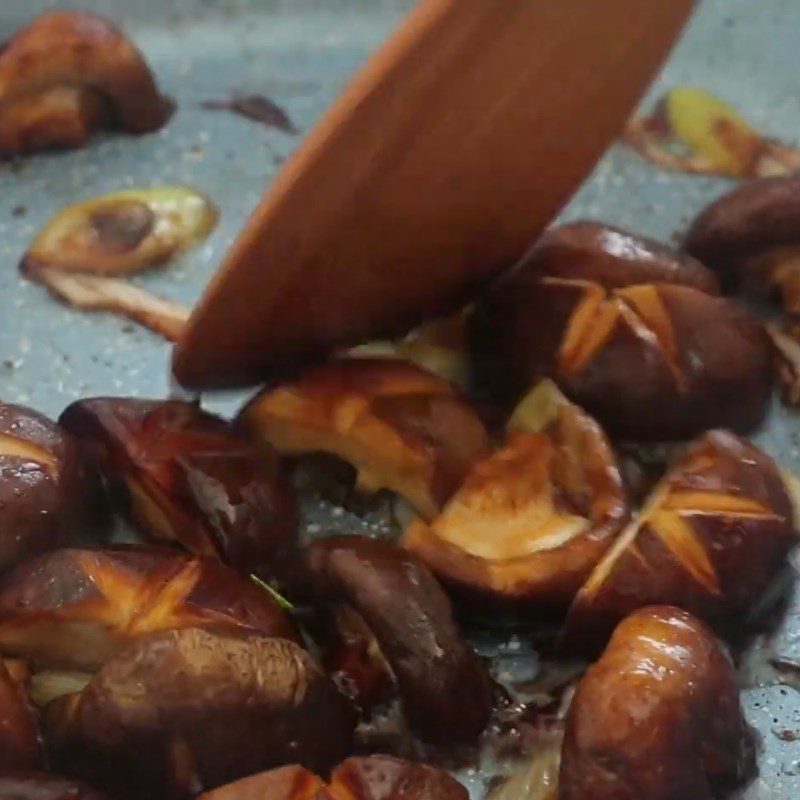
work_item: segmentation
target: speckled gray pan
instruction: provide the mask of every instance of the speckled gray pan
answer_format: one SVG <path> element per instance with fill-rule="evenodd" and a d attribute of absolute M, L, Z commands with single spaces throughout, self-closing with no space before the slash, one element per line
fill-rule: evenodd
<path fill-rule="evenodd" d="M 15 266 L 41 223 L 62 205 L 117 188 L 168 183 L 186 183 L 210 194 L 222 210 L 221 224 L 206 244 L 188 254 L 177 267 L 145 277 L 142 282 L 186 304 L 195 300 L 246 216 L 300 138 L 264 128 L 241 117 L 202 109 L 203 100 L 226 97 L 234 90 L 267 94 L 286 108 L 300 129 L 307 131 L 352 73 L 410 6 L 408 0 L 254 0 L 247 2 L 200 0 L 85 0 L 68 4 L 105 12 L 124 24 L 147 55 L 167 93 L 177 99 L 178 113 L 164 131 L 144 138 L 102 137 L 80 152 L 37 156 L 15 165 L 0 164 L 0 396 L 56 415 L 71 400 L 88 393 L 163 396 L 168 390 L 168 350 L 160 340 L 111 316 L 79 314 L 52 302 L 39 287 L 21 281 Z M 764 130 L 791 141 L 800 139 L 800 0 L 706 0 L 655 89 L 687 81 L 714 90 L 735 103 Z M 727 188 L 727 181 L 658 172 L 621 147 L 613 148 L 566 212 L 566 217 L 589 215 L 669 240 L 704 203 Z M 791 685 L 792 676 L 758 666 L 774 653 L 800 662 L 800 590 L 775 638 L 760 649 L 743 677 L 744 698 L 750 718 L 762 734 L 761 776 L 743 795 L 748 800 L 798 800 L 800 796 L 800 693 Z M 796 417 L 778 404 L 758 441 L 787 466 L 800 471 L 800 439 Z M 37 0 L 0 0 L 0 40 L 33 13 L 61 4 Z M 316 527 L 350 525 L 353 519 L 339 510 L 332 515 L 315 505 L 308 518 Z M 208 404 L 224 411 L 234 409 L 240 396 L 208 397 Z"/>

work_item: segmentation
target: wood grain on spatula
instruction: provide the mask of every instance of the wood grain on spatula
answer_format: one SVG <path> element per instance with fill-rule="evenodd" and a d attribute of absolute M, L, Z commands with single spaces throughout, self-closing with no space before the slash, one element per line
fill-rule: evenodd
<path fill-rule="evenodd" d="M 452 310 L 519 257 L 569 197 L 617 133 L 668 52 L 691 9 L 693 0 L 425 0 L 362 70 L 286 166 L 248 222 L 193 315 L 173 363 L 177 378 L 188 387 L 207 388 L 252 383 L 285 364 L 322 357 L 335 347 L 402 332 L 426 316 Z"/>

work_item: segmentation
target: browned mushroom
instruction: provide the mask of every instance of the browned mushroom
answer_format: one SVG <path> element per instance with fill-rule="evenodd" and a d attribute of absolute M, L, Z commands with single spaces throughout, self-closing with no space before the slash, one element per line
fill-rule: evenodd
<path fill-rule="evenodd" d="M 703 624 L 678 608 L 652 607 L 638 611 L 620 624 L 600 660 L 591 667 L 579 685 L 568 713 L 559 782 L 558 800 L 713 800 L 741 784 L 754 770 L 753 741 L 742 714 L 733 667 L 713 635 Z"/>
<path fill-rule="evenodd" d="M 299 645 L 282 639 L 217 633 L 189 628 L 146 635 L 106 663 L 80 694 L 63 697 L 48 705 L 44 718 L 45 737 L 57 768 L 104 788 L 117 798 L 180 800 L 258 772 L 294 762 L 324 773 L 349 752 L 355 720 L 351 706 Z"/>
<path fill-rule="evenodd" d="M 156 539 L 178 542 L 193 553 L 220 559 L 243 572 L 271 572 L 282 559 L 290 557 L 295 545 L 296 517 L 294 497 L 274 453 L 254 448 L 225 421 L 201 410 L 194 404 L 177 401 L 151 401 L 128 398 L 95 398 L 76 401 L 62 413 L 60 421 L 76 438 L 113 487 L 122 490 L 129 500 L 131 517 L 144 533 Z"/>
<path fill-rule="evenodd" d="M 324 786 L 323 781 L 307 769 L 297 765 L 290 765 L 247 777 L 200 795 L 196 800 L 320 800 L 320 791 Z"/>
<path fill-rule="evenodd" d="M 329 785 L 318 800 L 468 800 L 468 791 L 446 772 L 429 766 L 380 755 L 363 758 L 349 758 L 334 770 Z"/>
<path fill-rule="evenodd" d="M 682 607 L 725 632 L 730 632 L 772 585 L 797 537 L 793 524 L 793 507 L 785 482 L 771 458 L 746 441 L 726 432 L 714 431 L 697 440 L 671 468 L 639 513 L 596 567 L 576 597 L 568 617 L 564 640 L 567 647 L 589 652 L 603 643 L 616 623 L 638 607 L 661 603 Z"/>
<path fill-rule="evenodd" d="M 468 791 L 446 772 L 429 766 L 382 755 L 374 755 L 364 758 L 349 758 L 335 769 L 328 786 L 307 770 L 297 766 L 290 766 L 246 778 L 202 795 L 197 800 L 468 800 Z"/>
<path fill-rule="evenodd" d="M 792 330 L 800 331 L 800 177 L 795 175 L 752 181 L 724 195 L 711 204 L 695 219 L 685 238 L 685 249 L 714 269 L 728 285 L 741 283 L 745 289 L 763 293 L 767 290 L 779 293 Z"/>
<path fill-rule="evenodd" d="M 454 620 L 450 602 L 433 575 L 413 556 L 388 543 L 357 536 L 339 536 L 312 544 L 310 559 L 324 607 L 334 602 L 344 605 L 360 618 L 375 639 L 381 654 L 397 681 L 404 708 L 412 729 L 424 740 L 439 743 L 474 742 L 487 724 L 492 706 L 492 695 L 488 675 L 472 649 L 464 640 Z"/>
<path fill-rule="evenodd" d="M 154 631 L 192 627 L 226 627 L 299 641 L 299 634 L 269 594 L 217 561 L 189 556 L 176 551 L 125 547 L 103 550 L 61 549 L 23 564 L 0 580 L 0 651 L 33 660 L 39 668 L 93 671 L 138 637 Z"/>
<path fill-rule="evenodd" d="M 100 486 L 80 455 L 76 442 L 69 433 L 41 414 L 21 406 L 0 403 L 0 572 L 40 553 L 75 540 L 93 539 L 99 531 L 103 518 Z"/>
<path fill-rule="evenodd" d="M 487 432 L 474 410 L 460 397 L 451 384 L 413 364 L 398 360 L 370 359 L 344 359 L 313 369 L 294 382 L 267 390 L 249 403 L 241 413 L 241 422 L 253 438 L 288 454 L 319 452 L 334 454 L 353 465 L 357 471 L 357 487 L 369 493 L 386 487 L 407 499 L 427 520 L 433 517 L 460 483 L 476 456 L 488 446 Z"/>
<path fill-rule="evenodd" d="M 549 380 L 544 382 L 526 397 L 508 423 L 511 432 L 504 446 L 475 465 L 460 489 L 432 524 L 416 521 L 407 528 L 403 545 L 414 552 L 450 587 L 479 608 L 536 609 L 563 612 L 628 518 L 629 506 L 613 450 L 601 429 L 589 416 L 565 398 Z"/>
<path fill-rule="evenodd" d="M 12 155 L 50 147 L 80 147 L 97 127 L 108 122 L 130 133 L 143 133 L 160 128 L 171 115 L 171 103 L 161 96 L 143 56 L 123 33 L 102 17 L 82 11 L 61 11 L 43 14 L 11 37 L 0 50 L 0 154 Z"/>
<path fill-rule="evenodd" d="M 770 342 L 759 320 L 731 300 L 710 295 L 689 286 L 665 284 L 640 284 L 609 290 L 596 281 L 537 276 L 530 270 L 519 270 L 500 282 L 477 306 L 473 319 L 472 337 L 478 371 L 499 401 L 512 402 L 539 378 L 550 375 L 570 398 L 584 407 L 619 438 L 639 440 L 686 439 L 718 424 L 742 432 L 755 428 L 764 418 L 772 390 L 773 369 Z"/>
<path fill-rule="evenodd" d="M 609 289 L 641 284 L 659 284 L 664 283 L 688 286 L 710 294 L 719 294 L 719 285 L 714 273 L 693 257 L 675 250 L 657 241 L 594 220 L 581 220 L 553 227 L 546 231 L 518 269 L 530 275 L 594 281 Z"/>

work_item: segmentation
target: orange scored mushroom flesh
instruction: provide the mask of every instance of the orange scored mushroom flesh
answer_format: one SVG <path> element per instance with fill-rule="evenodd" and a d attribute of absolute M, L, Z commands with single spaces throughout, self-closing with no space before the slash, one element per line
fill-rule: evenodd
<path fill-rule="evenodd" d="M 636 337 L 657 347 L 669 369 L 679 391 L 684 391 L 686 380 L 680 364 L 680 357 L 670 316 L 655 285 L 636 285 L 608 291 L 594 282 L 543 277 L 542 283 L 570 287 L 581 286 L 583 297 L 571 315 L 559 353 L 559 369 L 564 376 L 576 375 L 584 370 L 598 351 L 606 344 L 619 324 L 625 325 Z"/>

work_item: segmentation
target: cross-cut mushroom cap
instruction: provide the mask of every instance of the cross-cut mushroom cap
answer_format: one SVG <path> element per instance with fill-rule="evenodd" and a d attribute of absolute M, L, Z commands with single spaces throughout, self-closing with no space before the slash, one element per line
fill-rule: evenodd
<path fill-rule="evenodd" d="M 372 359 L 344 359 L 310 370 L 295 381 L 265 391 L 248 404 L 239 419 L 254 439 L 268 443 L 281 453 L 296 454 L 315 452 L 331 453 L 354 465 L 358 473 L 358 486 L 367 492 L 387 488 L 406 498 L 427 519 L 434 517 L 444 502 L 458 486 L 475 458 L 488 446 L 487 432 L 476 413 L 457 393 L 451 384 L 409 363 L 396 360 Z"/>
<path fill-rule="evenodd" d="M 468 791 L 446 772 L 429 766 L 382 755 L 375 755 L 363 758 L 348 758 L 334 770 L 329 784 L 325 785 L 319 778 L 301 767 L 289 766 L 246 778 L 202 795 L 197 800 L 468 800 Z"/>
<path fill-rule="evenodd" d="M 625 615 L 642 606 L 663 603 L 682 607 L 725 631 L 743 617 L 773 583 L 797 537 L 793 525 L 793 507 L 781 475 L 771 458 L 746 441 L 724 431 L 714 431 L 697 440 L 668 472 L 639 513 L 592 572 L 573 603 L 564 634 L 566 647 L 591 651 Z"/>
<path fill-rule="evenodd" d="M 119 548 L 104 550 L 61 549 L 25 563 L 0 579 L 0 650 L 28 659 L 45 668 L 95 670 L 136 638 L 153 631 L 191 627 L 227 627 L 300 641 L 297 631 L 269 594 L 218 562 L 167 550 Z"/>
<path fill-rule="evenodd" d="M 762 422 L 771 395 L 773 370 L 769 339 L 759 320 L 730 299 L 712 296 L 687 286 L 644 284 L 609 290 L 592 281 L 544 277 L 521 285 L 501 285 L 476 311 L 473 321 L 473 340 L 479 362 L 497 397 L 516 398 L 540 377 L 551 376 L 571 399 L 583 406 L 615 435 L 636 440 L 686 439 L 718 424 L 744 433 Z"/>
<path fill-rule="evenodd" d="M 752 741 L 742 714 L 732 665 L 711 633 L 701 622 L 677 608 L 651 607 L 636 612 L 620 624 L 600 660 L 591 667 L 579 685 L 568 713 L 560 774 L 559 800 L 672 800 L 712 800 L 750 776 L 754 766 Z"/>
<path fill-rule="evenodd" d="M 102 17 L 82 11 L 62 11 L 42 14 L 26 27 L 16 32 L 0 51 L 0 116 L 5 118 L 3 146 L 0 151 L 13 152 L 35 149 L 42 145 L 67 145 L 81 143 L 81 132 L 104 116 L 106 108 L 117 125 L 124 130 L 139 133 L 155 130 L 165 123 L 171 112 L 171 104 L 161 96 L 143 56 L 123 33 Z M 66 121 L 66 131 L 46 131 L 45 127 L 59 124 L 59 120 Z"/>
<path fill-rule="evenodd" d="M 298 763 L 324 773 L 349 751 L 355 720 L 351 706 L 299 645 L 282 639 L 227 635 L 192 628 L 153 634 L 143 638 L 106 663 L 80 694 L 62 698 L 48 706 L 44 733 L 57 765 L 123 798 L 188 798 L 203 790 L 218 787 L 242 777 L 288 763 Z"/>
<path fill-rule="evenodd" d="M 406 531 L 403 544 L 418 555 L 443 580 L 473 604 L 558 610 L 566 608 L 599 558 L 604 554 L 629 516 L 627 497 L 611 445 L 598 425 L 578 407 L 568 401 L 550 381 L 543 382 L 520 405 L 509 423 L 512 433 L 497 451 L 477 462 L 459 490 L 433 523 L 413 522 Z"/>

